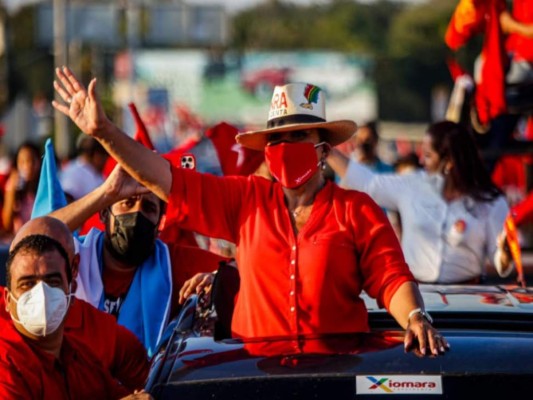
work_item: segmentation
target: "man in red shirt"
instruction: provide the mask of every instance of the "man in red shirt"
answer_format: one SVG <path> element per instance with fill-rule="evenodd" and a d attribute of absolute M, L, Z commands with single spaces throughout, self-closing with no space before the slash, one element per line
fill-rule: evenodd
<path fill-rule="evenodd" d="M 137 143 L 106 118 L 95 91 L 95 79 L 85 89 L 67 67 L 55 70 L 61 84 L 55 82 L 55 89 L 67 105 L 52 102 L 57 110 L 71 117 L 81 130 L 99 140 L 110 154 L 136 179 L 169 204 L 167 218 L 183 228 L 236 243 L 240 285 L 232 322 L 233 335 L 243 337 L 285 336 L 290 342 L 294 352 L 314 351 L 301 344 L 307 337 L 315 335 L 364 332 L 369 330 L 367 312 L 361 294 L 363 290 L 383 305 L 406 331 L 404 342 L 406 350 L 416 349 L 422 354 L 432 353 L 436 355 L 446 352 L 447 342 L 432 325 L 416 283 L 405 262 L 395 234 L 379 206 L 363 193 L 344 190 L 325 180 L 322 170 L 330 148 L 348 139 L 356 131 L 356 123 L 347 120 L 327 122 L 325 116 L 325 92 L 312 84 L 291 84 L 275 88 L 266 129 L 237 135 L 237 143 L 248 148 L 265 151 L 265 159 L 274 181 L 258 177 L 220 177 L 172 167 L 168 161 Z"/>
<path fill-rule="evenodd" d="M 6 289 L 4 293 L 5 310 L 11 315 L 10 319 L 0 318 L 0 329 L 2 333 L 0 340 L 0 399 L 38 398 L 49 399 L 116 399 L 125 397 L 131 391 L 113 378 L 108 370 L 90 349 L 72 335 L 65 333 L 65 319 L 71 303 L 72 273 L 69 257 L 61 244 L 56 240 L 44 235 L 30 235 L 19 241 L 10 252 L 6 265 Z"/>
<path fill-rule="evenodd" d="M 63 222 L 73 231 L 90 216 L 98 211 L 105 226 L 104 232 L 94 228 L 77 241 L 80 264 L 75 296 L 114 316 L 120 324 L 131 330 L 144 345 L 149 356 L 153 354 L 167 324 L 178 312 L 180 307 L 178 290 L 185 281 L 196 273 L 216 270 L 224 258 L 196 247 L 183 246 L 178 243 L 167 244 L 157 238 L 159 222 L 165 211 L 165 204 L 126 174 L 121 168 L 117 167 L 101 186 L 80 199 L 49 214 Z"/>
<path fill-rule="evenodd" d="M 65 334 L 73 336 L 79 342 L 83 343 L 84 347 L 90 349 L 115 378 L 131 391 L 138 390 L 144 386 L 149 371 L 149 361 L 145 349 L 132 332 L 117 323 L 114 317 L 98 310 L 83 300 L 71 297 L 70 306 L 68 310 L 64 326 Z M 11 244 L 11 250 L 25 237 L 38 234 L 54 238 L 65 248 L 73 270 L 73 280 L 76 278 L 79 258 L 75 253 L 74 243 L 72 235 L 67 226 L 57 219 L 49 217 L 39 217 L 29 221 L 21 228 Z M 0 286 L 0 318 L 11 322 L 11 316 L 6 310 L 4 299 L 6 289 Z M 75 280 L 72 283 L 73 292 L 76 285 Z"/>

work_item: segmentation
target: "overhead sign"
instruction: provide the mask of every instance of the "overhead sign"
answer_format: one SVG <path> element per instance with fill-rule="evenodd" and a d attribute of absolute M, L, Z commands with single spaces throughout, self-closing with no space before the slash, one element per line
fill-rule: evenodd
<path fill-rule="evenodd" d="M 71 4 L 66 11 L 66 42 L 77 40 L 88 43 L 97 44 L 107 47 L 118 47 L 123 41 L 122 37 L 119 31 L 119 9 L 116 5 L 110 4 L 95 4 L 91 5 L 79 4 Z M 53 8 L 52 4 L 42 4 L 37 7 L 37 25 L 35 34 L 37 44 L 44 46 L 48 46 L 52 45 L 54 39 Z"/>
<path fill-rule="evenodd" d="M 222 6 L 198 6 L 176 5 L 154 5 L 146 8 L 147 16 L 147 32 L 142 34 L 143 42 L 148 45 L 169 46 L 175 45 L 190 46 L 224 45 L 228 42 L 227 16 Z"/>
<path fill-rule="evenodd" d="M 183 4 L 172 4 L 170 5 L 142 5 L 138 7 L 143 17 L 143 23 L 134 25 L 136 32 L 131 33 L 136 40 L 146 46 L 168 47 L 175 46 L 203 47 L 225 45 L 228 41 L 228 18 L 222 6 L 190 6 Z M 99 4 L 70 4 L 66 10 L 66 42 L 77 40 L 86 43 L 97 44 L 106 48 L 115 48 L 126 44 L 125 32 L 120 31 L 122 22 L 127 16 L 126 9 L 115 4 Z M 43 46 L 51 46 L 54 38 L 53 19 L 53 6 L 49 4 L 42 4 L 37 7 L 37 24 L 35 34 L 37 44 Z"/>

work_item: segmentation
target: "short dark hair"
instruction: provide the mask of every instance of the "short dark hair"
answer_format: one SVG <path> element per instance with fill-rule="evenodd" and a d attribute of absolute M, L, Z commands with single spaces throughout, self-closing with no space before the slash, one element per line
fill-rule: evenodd
<path fill-rule="evenodd" d="M 54 239 L 48 236 L 37 234 L 31 235 L 24 238 L 9 252 L 6 264 L 6 286 L 11 290 L 11 266 L 16 255 L 22 252 L 33 252 L 41 254 L 57 250 L 65 261 L 67 280 L 69 284 L 72 280 L 72 273 L 68 256 L 66 251 L 60 243 Z"/>

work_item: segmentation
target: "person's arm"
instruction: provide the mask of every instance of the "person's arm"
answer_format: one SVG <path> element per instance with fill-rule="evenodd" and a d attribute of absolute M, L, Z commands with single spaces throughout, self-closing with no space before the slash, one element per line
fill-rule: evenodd
<path fill-rule="evenodd" d="M 509 207 L 504 197 L 500 196 L 491 206 L 490 214 L 487 217 L 487 245 L 487 256 L 492 262 L 499 276 L 504 278 L 510 275 L 513 270 L 514 265 L 510 253 L 505 248 L 504 242 L 501 234 L 505 224 L 505 220 L 509 214 Z"/>
<path fill-rule="evenodd" d="M 400 246 L 395 234 L 381 209 L 366 195 L 359 193 L 354 201 L 357 206 L 352 217 L 358 233 L 355 238 L 356 249 L 359 256 L 359 270 L 363 279 L 363 288 L 368 295 L 376 299 L 380 307 L 385 307 L 402 328 L 406 329 L 404 344 L 406 351 L 414 349 L 422 354 L 426 354 L 428 347 L 432 354 L 437 355 L 447 349 L 447 341 L 415 310 L 424 311 L 424 303 L 415 280 L 406 263 Z"/>
<path fill-rule="evenodd" d="M 518 21 L 514 19 L 509 11 L 505 10 L 500 15 L 500 23 L 502 30 L 503 34 L 517 34 L 529 38 L 533 38 L 533 24 L 525 24 Z"/>
<path fill-rule="evenodd" d="M 499 276 L 503 278 L 508 277 L 514 269 L 514 264 L 510 250 L 506 243 L 505 221 L 509 213 L 509 208 L 507 202 L 503 195 L 492 202 L 494 203 L 490 205 L 490 212 L 486 218 L 486 256 L 491 262 Z"/>
<path fill-rule="evenodd" d="M 342 179 L 344 178 L 349 163 L 349 159 L 346 155 L 336 148 L 332 148 L 327 159 L 328 163 L 335 173 Z"/>
<path fill-rule="evenodd" d="M 2 212 L 2 223 L 5 230 L 9 232 L 13 231 L 13 223 L 15 212 L 14 210 L 16 205 L 16 194 L 19 178 L 18 172 L 14 169 L 10 174 L 5 186 L 4 195 L 4 202 Z"/>
<path fill-rule="evenodd" d="M 389 308 L 389 312 L 406 331 L 405 335 L 404 344 L 406 351 L 416 349 L 425 356 L 428 347 L 433 355 L 437 355 L 446 351 L 450 347 L 445 338 L 441 336 L 426 317 L 424 317 L 425 309 L 422 297 L 415 282 L 404 282 L 397 290 L 390 300 Z"/>
<path fill-rule="evenodd" d="M 118 201 L 135 195 L 147 193 L 149 190 L 141 186 L 132 178 L 119 166 L 117 165 L 105 182 L 97 188 L 83 197 L 75 201 L 60 209 L 54 211 L 49 215 L 62 221 L 73 231 L 77 229 L 90 217 L 95 213 L 100 211 L 108 207 Z"/>
<path fill-rule="evenodd" d="M 86 89 L 67 67 L 55 69 L 59 82 L 54 81 L 54 88 L 67 105 L 53 101 L 52 105 L 60 112 L 70 117 L 73 122 L 85 133 L 97 139 L 111 156 L 134 178 L 153 192 L 164 201 L 168 201 L 168 196 L 170 192 L 172 181 L 169 162 L 165 159 L 131 138 L 110 121 L 105 114 L 101 102 L 96 93 L 96 78 L 93 78 Z"/>
<path fill-rule="evenodd" d="M 366 166 L 352 159 L 345 156 L 336 149 L 332 149 L 331 153 L 327 160 L 330 165 L 341 178 L 339 185 L 344 188 L 361 191 L 370 195 L 380 206 L 389 210 L 397 211 L 400 198 L 399 193 L 404 193 L 405 189 L 410 185 L 406 182 L 410 179 L 409 174 L 400 175 L 395 173 L 376 173 Z"/>

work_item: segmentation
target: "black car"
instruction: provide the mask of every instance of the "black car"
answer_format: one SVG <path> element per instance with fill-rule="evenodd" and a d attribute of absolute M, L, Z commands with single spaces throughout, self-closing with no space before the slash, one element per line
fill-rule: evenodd
<path fill-rule="evenodd" d="M 434 319 L 434 324 L 450 343 L 451 349 L 445 355 L 437 357 L 421 357 L 413 352 L 405 353 L 403 345 L 403 331 L 390 315 L 378 307 L 372 299 L 366 298 L 372 333 L 290 338 L 285 337 L 261 338 L 246 341 L 229 338 L 230 313 L 217 307 L 215 290 L 215 304 L 207 303 L 203 297 L 194 296 L 189 299 L 178 318 L 169 327 L 166 340 L 154 358 L 146 389 L 157 399 L 363 399 L 394 395 L 398 398 L 435 399 L 472 399 L 501 396 L 506 399 L 529 398 L 533 379 L 533 288 L 520 288 L 515 285 L 488 286 L 446 285 L 420 285 L 426 306 Z M 292 354 L 284 347 L 296 339 L 329 351 L 306 354 Z"/>

